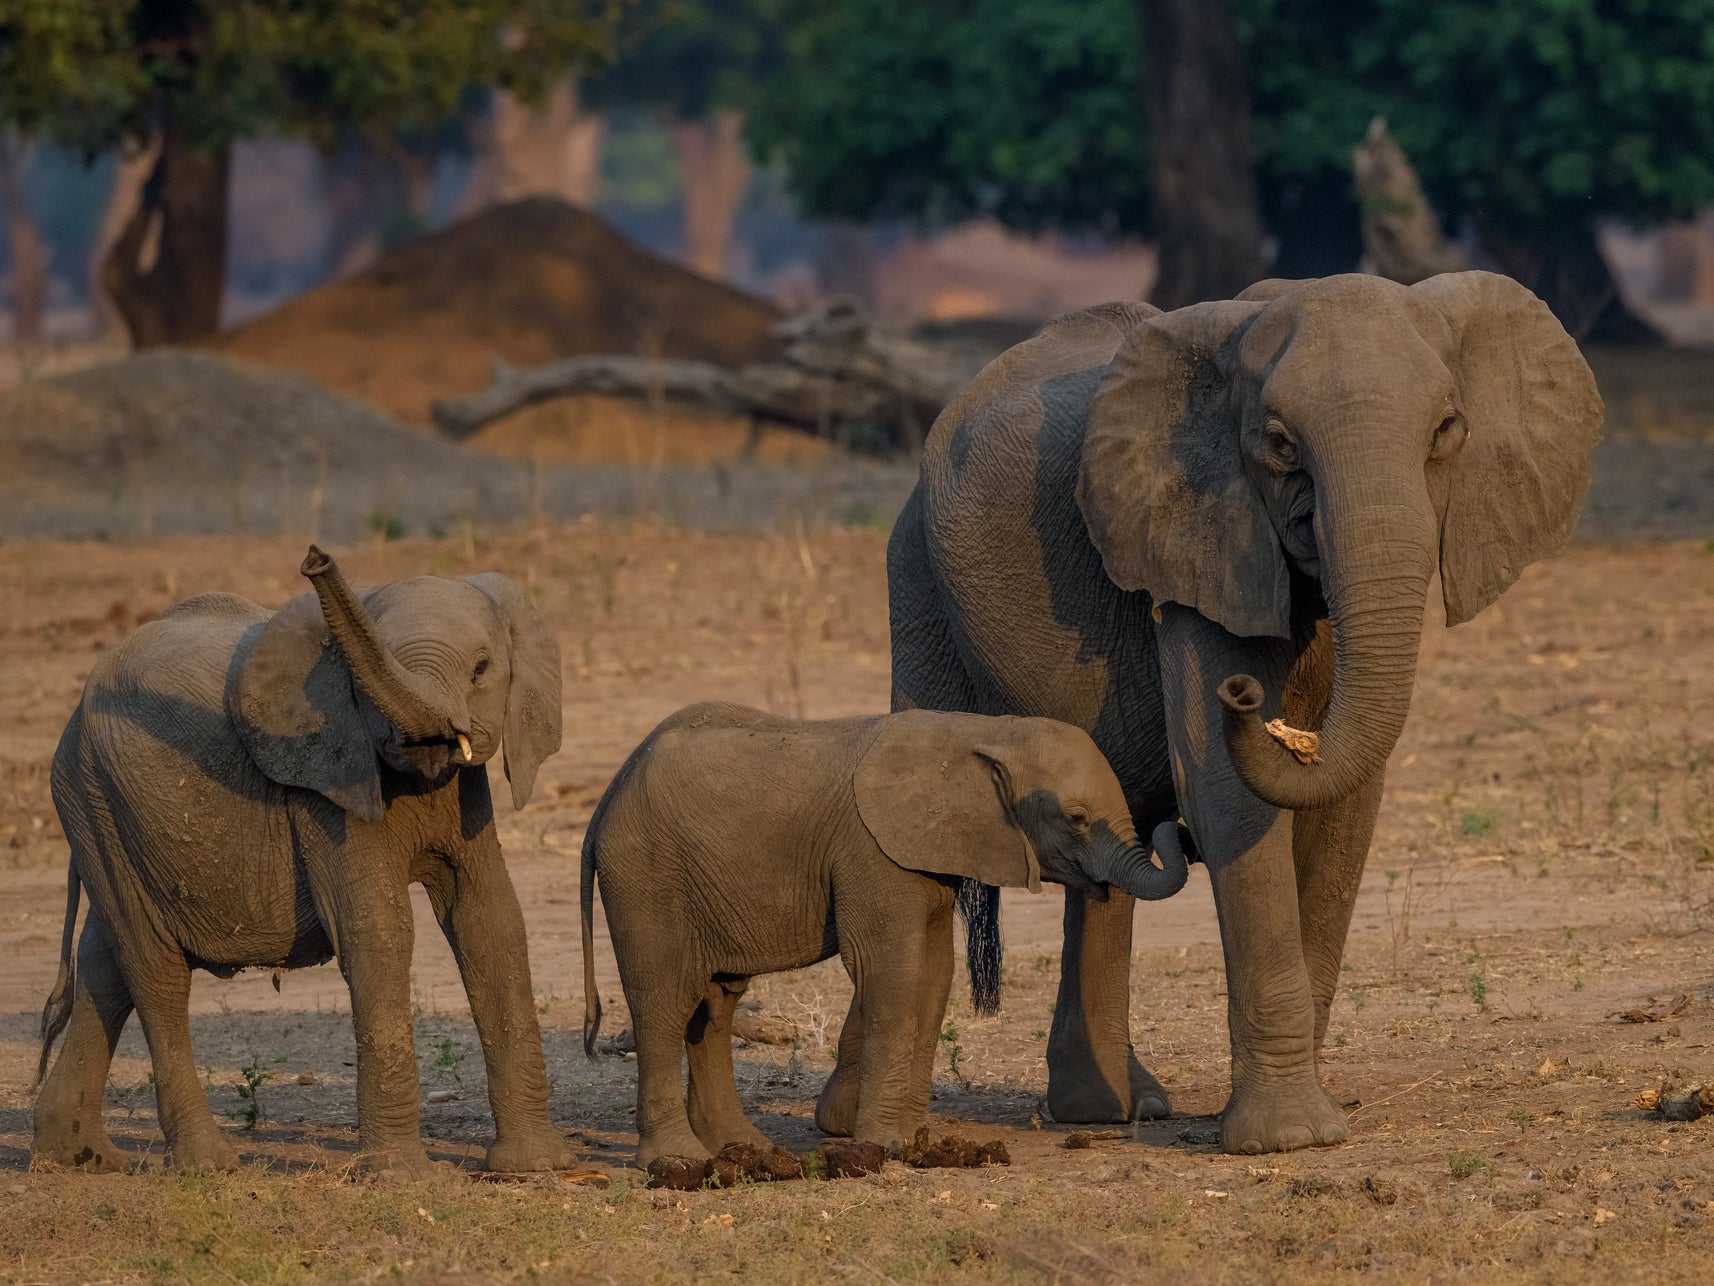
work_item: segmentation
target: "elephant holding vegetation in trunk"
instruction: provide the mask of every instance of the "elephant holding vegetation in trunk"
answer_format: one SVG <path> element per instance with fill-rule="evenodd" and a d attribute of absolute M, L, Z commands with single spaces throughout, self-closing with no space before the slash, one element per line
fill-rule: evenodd
<path fill-rule="evenodd" d="M 1587 363 L 1545 305 L 1514 280 L 1468 271 L 1405 286 L 1367 275 L 1259 283 L 1237 298 L 1165 312 L 1126 302 L 1064 316 L 990 363 L 941 413 L 926 445 L 920 478 L 892 533 L 888 555 L 895 706 L 1048 716 L 1088 729 L 1117 772 L 1139 827 L 1182 816 L 1213 882 L 1227 969 L 1232 1085 L 1221 1123 L 1226 1150 L 1253 1153 L 1333 1143 L 1347 1136 L 1344 1114 L 1321 1086 L 1317 1061 L 1389 757 L 1407 718 L 1429 583 L 1438 569 L 1448 625 L 1466 621 L 1572 535 L 1604 410 Z M 1049 1110 L 1063 1122 L 1164 1116 L 1168 1096 L 1136 1060 L 1127 1037 L 1132 905 L 1120 892 L 1099 904 L 1067 891 L 1060 989 L 1049 1044 Z M 969 885 L 964 891 L 978 1004 L 998 1004 L 997 899 Z"/>
<path fill-rule="evenodd" d="M 1166 898 L 1184 886 L 1187 862 L 1172 824 L 1154 838 L 1162 866 L 1135 832 L 1118 782 L 1086 732 L 1053 721 L 921 712 L 809 722 L 787 720 L 738 705 L 709 702 L 680 710 L 657 727 L 624 764 L 595 810 L 583 846 L 581 900 L 586 1002 L 585 1047 L 591 1054 L 602 1014 L 593 971 L 593 897 L 597 878 L 637 1042 L 639 1166 L 662 1156 L 704 1157 L 730 1143 L 768 1144 L 744 1115 L 736 1093 L 730 1045 L 731 1015 L 751 976 L 806 966 L 839 954 L 856 986 L 838 1051 L 839 1072 L 817 1103 L 816 1122 L 824 1131 L 887 1144 L 910 1139 L 928 1107 L 934 1055 L 950 987 L 954 891 L 961 876 L 1039 892 L 1042 879 L 1059 882 L 1098 902 L 1109 895 Z M 679 1072 L 688 1050 L 688 1095 Z"/>
<path fill-rule="evenodd" d="M 354 592 L 331 560 L 312 546 L 301 569 L 316 590 L 272 612 L 230 593 L 188 599 L 132 635 L 94 667 L 52 762 L 51 790 L 72 851 L 60 976 L 44 1010 L 40 1078 L 60 1031 L 70 1030 L 35 1105 L 33 1157 L 98 1170 L 124 1169 L 126 1159 L 102 1127 L 103 1092 L 114 1047 L 133 1008 L 140 1016 L 152 1058 L 159 1121 L 175 1166 L 230 1169 L 238 1157 L 212 1116 L 193 1059 L 187 1015 L 192 968 L 227 977 L 248 966 L 295 968 L 336 958 L 350 989 L 356 1041 L 359 1153 L 369 1169 L 423 1172 L 430 1165 L 420 1139 L 410 977 L 414 925 L 408 884 L 422 882 L 459 965 L 483 1049 L 497 1136 L 487 1166 L 508 1171 L 569 1166 L 574 1154 L 547 1118 L 547 1084 L 520 909 L 501 856 L 485 764 L 502 745 L 514 806 L 526 803 L 540 762 L 559 747 L 561 714 L 558 642 L 521 592 L 501 575 L 406 580 Z M 91 902 L 73 964 L 73 935 L 81 889 Z"/>

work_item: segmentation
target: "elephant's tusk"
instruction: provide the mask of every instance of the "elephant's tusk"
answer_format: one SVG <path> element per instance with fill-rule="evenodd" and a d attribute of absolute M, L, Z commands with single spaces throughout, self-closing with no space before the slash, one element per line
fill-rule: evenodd
<path fill-rule="evenodd" d="M 1280 719 L 1275 719 L 1265 723 L 1266 730 L 1292 753 L 1299 762 L 1306 764 L 1316 764 L 1322 762 L 1319 752 L 1319 738 L 1317 733 L 1291 728 Z"/>
<path fill-rule="evenodd" d="M 472 749 L 468 737 L 460 733 L 457 737 L 457 743 L 463 759 L 467 763 L 472 760 Z"/>

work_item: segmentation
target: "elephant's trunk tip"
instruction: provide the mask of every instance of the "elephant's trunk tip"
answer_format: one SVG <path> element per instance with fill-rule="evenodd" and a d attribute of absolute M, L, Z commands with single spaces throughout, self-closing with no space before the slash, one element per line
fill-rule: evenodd
<path fill-rule="evenodd" d="M 312 543 L 300 567 L 300 573 L 307 578 L 315 579 L 333 569 L 334 565 L 332 558 L 316 545 Z"/>
<path fill-rule="evenodd" d="M 1234 714 L 1245 715 L 1260 711 L 1264 697 L 1264 691 L 1258 680 L 1248 674 L 1235 674 L 1228 677 L 1217 689 L 1217 695 L 1223 706 Z"/>

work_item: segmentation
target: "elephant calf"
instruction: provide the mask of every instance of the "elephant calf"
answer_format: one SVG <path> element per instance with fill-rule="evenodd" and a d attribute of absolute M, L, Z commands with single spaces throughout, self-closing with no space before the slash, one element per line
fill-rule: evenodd
<path fill-rule="evenodd" d="M 1164 870 L 1138 840 L 1116 776 L 1086 733 L 1056 721 L 920 711 L 820 722 L 789 721 L 737 705 L 712 703 L 689 706 L 662 722 L 626 761 L 596 808 L 582 851 L 581 904 L 586 997 L 585 1048 L 591 1054 L 602 1014 L 593 974 L 592 919 L 596 875 L 637 1040 L 639 1165 L 663 1155 L 703 1156 L 732 1142 L 767 1143 L 741 1111 L 734 1080 L 729 1036 L 733 1008 L 752 975 L 808 966 L 839 953 L 856 987 L 835 1070 L 817 1104 L 816 1123 L 826 1132 L 886 1143 L 909 1138 L 926 1113 L 936 1044 L 948 998 L 954 897 L 960 878 L 1039 891 L 1044 878 L 1102 900 L 1109 884 L 1139 898 L 1162 899 L 1181 889 L 1187 870 L 1178 843 L 1161 842 Z M 680 1058 L 689 1046 L 689 1097 L 679 1079 Z"/>
<path fill-rule="evenodd" d="M 547 1086 L 520 909 L 501 857 L 485 765 L 503 741 L 514 806 L 527 802 L 540 761 L 559 747 L 561 709 L 558 643 L 524 597 L 506 578 L 489 573 L 458 581 L 426 576 L 353 592 L 331 560 L 312 546 L 301 569 L 315 589 L 274 612 L 227 593 L 191 598 L 139 630 L 96 665 L 53 759 L 51 789 L 72 852 L 60 974 L 44 1012 L 40 1080 L 59 1032 L 70 1029 L 35 1106 L 33 1157 L 103 1171 L 125 1166 L 100 1119 L 112 1050 L 133 1007 L 140 1015 L 152 1059 L 160 1124 L 176 1166 L 230 1169 L 238 1158 L 213 1118 L 198 1078 L 187 1021 L 191 968 L 228 976 L 247 966 L 294 968 L 336 958 L 350 989 L 356 1038 L 359 1150 L 368 1168 L 420 1172 L 429 1165 L 418 1131 L 418 1078 L 411 1023 L 412 882 L 422 883 L 458 962 L 483 1048 L 498 1138 L 486 1156 L 491 1170 L 569 1166 L 574 1155 L 546 1117 Z M 73 964 L 73 937 L 81 888 L 91 901 Z"/>

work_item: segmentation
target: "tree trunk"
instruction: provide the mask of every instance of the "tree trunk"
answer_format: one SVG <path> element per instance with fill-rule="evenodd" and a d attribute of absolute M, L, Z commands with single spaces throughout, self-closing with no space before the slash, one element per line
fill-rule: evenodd
<path fill-rule="evenodd" d="M 1429 203 L 1410 160 L 1389 133 L 1383 117 L 1374 117 L 1364 139 L 1353 151 L 1353 179 L 1362 215 L 1362 238 L 1370 272 L 1407 285 L 1465 267 L 1459 256 L 1446 245 L 1440 222 Z"/>
<path fill-rule="evenodd" d="M 199 340 L 218 332 L 225 274 L 231 158 L 231 144 L 223 143 L 211 150 L 195 146 L 177 123 L 167 125 L 156 162 L 143 189 L 142 197 L 103 263 L 102 281 L 118 307 L 137 349 Z M 151 264 L 145 251 L 152 240 L 158 245 Z"/>
<path fill-rule="evenodd" d="M 104 285 L 104 266 L 115 245 L 141 203 L 143 189 L 159 158 L 159 140 L 142 147 L 128 142 L 120 149 L 100 228 L 89 257 L 89 304 L 96 339 L 115 337 L 125 326 L 124 319 Z M 149 243 L 142 247 L 139 257 L 141 267 L 146 270 L 154 263 L 159 244 Z"/>
<path fill-rule="evenodd" d="M 6 219 L 9 229 L 13 310 L 13 342 L 18 348 L 35 347 L 41 343 L 47 302 L 49 251 L 24 192 L 22 169 L 29 145 L 12 135 L 0 135 L 0 214 Z"/>
<path fill-rule="evenodd" d="M 1592 225 L 1570 223 L 1525 239 L 1506 235 L 1484 226 L 1482 239 L 1505 271 L 1544 300 L 1576 342 L 1655 346 L 1665 343 L 1661 331 L 1629 310 L 1601 253 Z"/>
<path fill-rule="evenodd" d="M 556 84 L 538 107 L 530 107 L 504 91 L 494 92 L 491 135 L 494 157 L 493 200 L 512 201 L 535 195 L 553 195 L 579 207 L 592 208 L 598 195 L 600 160 L 606 132 L 605 118 L 582 110 L 576 79 L 568 77 Z"/>
<path fill-rule="evenodd" d="M 1168 310 L 1203 300 L 1228 298 L 1264 275 L 1263 230 L 1249 140 L 1250 107 L 1243 56 L 1228 0 L 1136 0 L 1144 57 L 1142 99 L 1150 130 L 1152 190 L 1160 269 L 1152 302 Z"/>
<path fill-rule="evenodd" d="M 751 167 L 742 142 L 743 114 L 733 109 L 718 109 L 707 120 L 676 122 L 671 131 L 684 179 L 684 224 L 686 260 L 692 268 L 706 277 L 721 279 L 726 273 L 737 213 L 748 190 Z"/>

